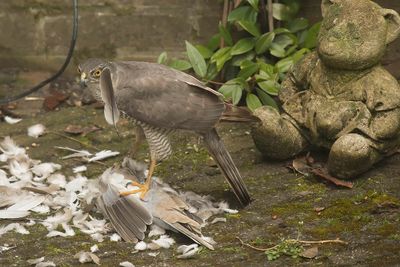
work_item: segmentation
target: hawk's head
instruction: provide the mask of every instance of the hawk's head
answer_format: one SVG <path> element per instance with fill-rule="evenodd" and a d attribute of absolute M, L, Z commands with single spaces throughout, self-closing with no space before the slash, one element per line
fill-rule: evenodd
<path fill-rule="evenodd" d="M 110 63 L 102 59 L 96 58 L 90 58 L 83 63 L 79 65 L 78 66 L 78 72 L 80 75 L 80 83 L 82 87 L 88 87 L 92 94 L 97 100 L 101 99 L 100 93 L 99 82 L 101 74 L 104 69 Z"/>

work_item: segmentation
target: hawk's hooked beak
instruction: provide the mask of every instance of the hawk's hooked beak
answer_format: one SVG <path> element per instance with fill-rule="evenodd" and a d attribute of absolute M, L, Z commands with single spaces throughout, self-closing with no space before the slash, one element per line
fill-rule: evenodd
<path fill-rule="evenodd" d="M 83 88 L 87 87 L 87 79 L 88 81 L 86 73 L 82 72 L 80 78 L 80 84 L 81 88 Z"/>

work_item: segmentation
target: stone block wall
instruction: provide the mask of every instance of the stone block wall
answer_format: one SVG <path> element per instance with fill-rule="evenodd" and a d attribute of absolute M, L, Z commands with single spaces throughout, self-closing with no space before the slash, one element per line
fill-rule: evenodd
<path fill-rule="evenodd" d="M 221 12 L 221 4 L 215 0 L 80 0 L 79 5 L 79 16 L 80 20 L 78 40 L 73 62 L 75 66 L 79 61 L 89 57 L 98 57 L 155 61 L 157 57 L 162 51 L 166 51 L 172 56 L 179 56 L 184 49 L 184 40 L 195 42 L 206 42 L 216 31 Z M 2 35 L 0 41 L 0 68 L 4 67 L 23 66 L 54 70 L 62 63 L 69 47 L 72 28 L 72 0 L 14 0 L 12 1 L 0 1 L 0 31 Z"/>

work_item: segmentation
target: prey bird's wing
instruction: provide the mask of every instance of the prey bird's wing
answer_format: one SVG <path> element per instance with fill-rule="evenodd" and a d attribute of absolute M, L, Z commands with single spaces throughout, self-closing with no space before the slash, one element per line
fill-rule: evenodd
<path fill-rule="evenodd" d="M 106 184 L 106 190 L 98 199 L 98 206 L 108 218 L 116 231 L 125 241 L 135 243 L 139 240 L 144 239 L 147 226 L 151 224 L 153 220 L 151 213 L 141 203 L 141 201 L 132 196 L 121 197 L 117 188 L 111 184 Z"/>
<path fill-rule="evenodd" d="M 225 105 L 219 94 L 189 75 L 173 70 L 161 65 L 142 62 L 120 62 L 113 63 L 117 78 L 114 79 L 115 96 L 118 108 L 132 117 L 148 124 L 162 128 L 183 129 L 198 131 L 205 131 L 215 126 L 225 109 Z"/>
<path fill-rule="evenodd" d="M 117 122 L 119 119 L 120 113 L 117 106 L 115 99 L 113 85 L 112 83 L 110 70 L 109 68 L 105 68 L 102 72 L 100 78 L 100 83 L 101 97 L 104 103 L 105 104 L 104 109 L 105 118 L 107 122 L 108 123 L 115 126 Z"/>
<path fill-rule="evenodd" d="M 166 224 L 175 231 L 181 233 L 199 244 L 203 245 L 209 249 L 214 250 L 213 246 L 208 241 L 204 239 L 201 233 L 201 226 L 202 220 L 194 214 L 190 214 L 188 205 L 174 192 L 168 191 L 164 191 L 159 184 L 153 183 L 152 193 L 150 199 L 151 210 L 153 217 L 157 218 Z"/>

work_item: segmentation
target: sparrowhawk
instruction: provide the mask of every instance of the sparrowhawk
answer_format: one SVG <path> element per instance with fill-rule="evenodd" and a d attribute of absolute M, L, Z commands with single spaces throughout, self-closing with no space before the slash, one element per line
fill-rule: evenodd
<path fill-rule="evenodd" d="M 241 204 L 246 206 L 250 201 L 250 196 L 241 176 L 231 157 L 217 133 L 215 126 L 221 119 L 230 115 L 228 111 L 233 111 L 232 105 L 224 102 L 223 97 L 220 93 L 208 87 L 192 76 L 160 64 L 134 61 L 109 62 L 102 59 L 89 59 L 78 67 L 81 77 L 81 82 L 87 86 L 97 100 L 104 102 L 104 112 L 106 121 L 110 124 L 115 126 L 120 116 L 127 118 L 137 126 L 142 129 L 149 145 L 150 155 L 151 160 L 147 180 L 143 185 L 137 183 L 143 199 L 151 184 L 151 178 L 157 163 L 167 158 L 172 153 L 167 134 L 175 130 L 187 130 L 196 132 L 203 137 L 206 146 L 210 153 L 216 161 Z M 246 116 L 251 117 L 250 112 L 238 120 L 246 120 Z M 135 192 L 123 192 L 122 195 L 126 195 Z"/>

